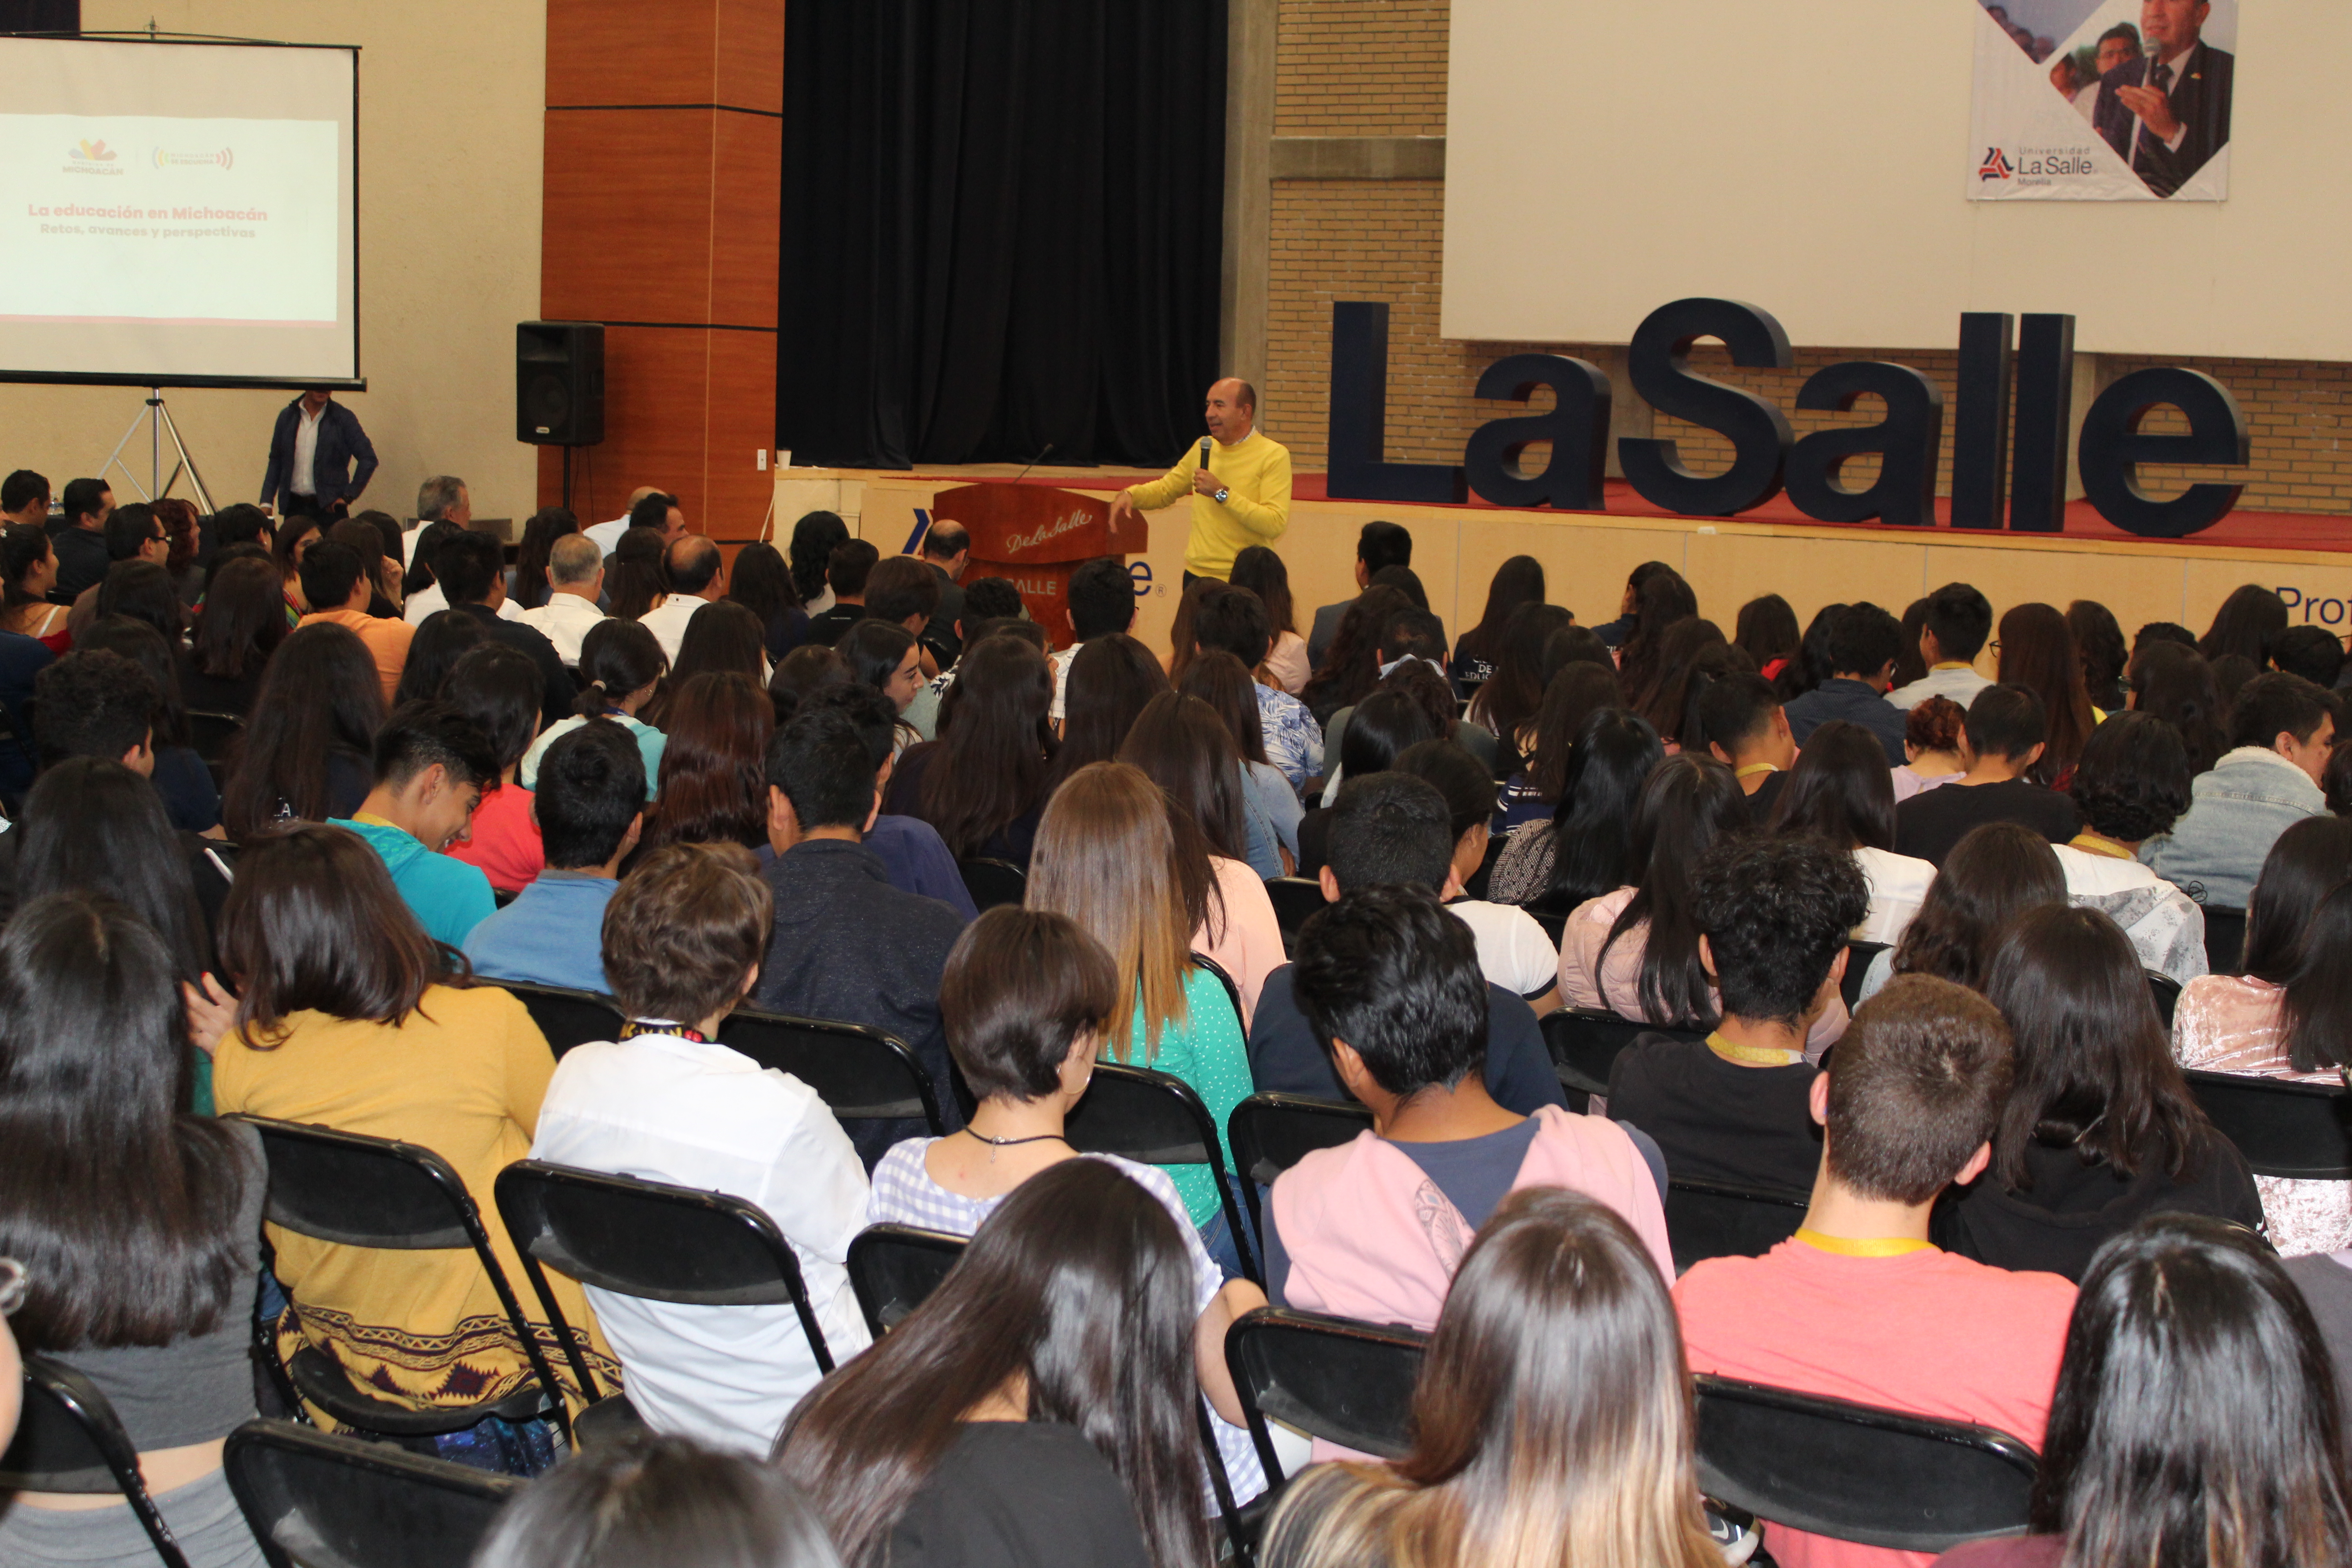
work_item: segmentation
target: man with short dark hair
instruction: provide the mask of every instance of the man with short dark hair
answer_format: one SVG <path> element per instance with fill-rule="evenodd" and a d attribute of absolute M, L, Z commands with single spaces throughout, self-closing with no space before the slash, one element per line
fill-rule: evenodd
<path fill-rule="evenodd" d="M 940 901 L 906 893 L 892 885 L 880 858 L 861 841 L 882 804 L 879 770 L 856 724 L 844 712 L 821 710 L 797 716 L 772 739 L 766 761 L 771 858 L 761 869 L 774 895 L 775 926 L 754 997 L 761 1007 L 793 1015 L 870 1025 L 904 1042 L 940 1089 L 940 1110 L 950 1129 L 960 1124 L 937 997 L 947 957 L 964 924 L 963 916 Z M 895 1142 L 926 1131 L 918 1120 L 862 1121 L 850 1131 L 868 1170 Z"/>
<path fill-rule="evenodd" d="M 67 486 L 65 513 L 52 537 L 58 570 L 53 594 L 73 601 L 100 584 L 114 558 L 108 548 L 106 529 L 115 510 L 111 491 L 101 481 L 76 479 Z M 142 505 L 140 510 L 152 520 L 152 510 Z"/>
<path fill-rule="evenodd" d="M 416 629 L 401 619 L 373 616 L 367 610 L 374 590 L 358 552 L 331 539 L 315 541 L 304 553 L 298 573 L 310 612 L 300 620 L 299 626 L 325 623 L 343 626 L 360 637 L 375 664 L 387 709 L 393 702 Z"/>
<path fill-rule="evenodd" d="M 1826 1068 L 1810 1084 L 1809 1114 L 1824 1128 L 1823 1147 L 1802 1229 L 1759 1258 L 1718 1258 L 1696 1263 L 1674 1288 L 1690 1371 L 1949 1421 L 1988 1426 L 2040 1449 L 2076 1289 L 2059 1275 L 2000 1270 L 1938 1249 L 1928 1240 L 1930 1210 L 1946 1187 L 1972 1182 L 1985 1171 L 2012 1072 L 2011 1037 L 1999 1011 L 1974 992 L 1926 974 L 1899 975 L 1858 1011 Z M 1920 1555 L 1828 1542 L 1768 1524 L 1766 1544 L 1778 1562 L 1886 1568 L 1922 1562 Z"/>
<path fill-rule="evenodd" d="M 2345 665 L 2345 650 L 2337 637 L 2316 625 L 2294 626 L 2280 633 L 2271 645 L 2269 662 L 2273 669 L 2298 676 L 2327 690 L 2336 688 Z"/>
<path fill-rule="evenodd" d="M 2235 56 L 2204 41 L 2201 32 L 2212 8 L 2208 0 L 2142 0 L 2140 23 L 2147 54 L 2136 54 L 2102 77 L 2092 116 L 2094 128 L 2158 197 L 2168 198 L 2197 174 L 2231 140 Z"/>
<path fill-rule="evenodd" d="M 2336 700 L 2326 691 L 2296 675 L 2273 672 L 2256 677 L 2241 689 L 2231 713 L 2231 750 L 2191 783 L 2191 805 L 2170 831 L 2142 845 L 2137 857 L 2160 877 L 2193 894 L 2201 887 L 2206 906 L 2244 910 L 2264 859 L 2281 834 L 2302 818 L 2325 815 L 2328 807 L 2319 784 L 2336 733 Z"/>
<path fill-rule="evenodd" d="M 1780 696 L 1772 684 L 1756 674 L 1733 674 L 1709 682 L 1692 700 L 1692 717 L 1714 758 L 1731 768 L 1748 799 L 1751 815 L 1759 825 L 1769 819 L 1798 752 Z"/>
<path fill-rule="evenodd" d="M 444 542 L 434 560 L 437 585 L 446 593 L 450 609 L 480 622 L 489 640 L 517 648 L 530 658 L 543 679 L 542 724 L 551 724 L 572 716 L 577 697 L 575 682 L 549 639 L 535 628 L 509 617 L 505 585 L 502 542 L 487 533 L 468 530 Z"/>
<path fill-rule="evenodd" d="M 545 867 L 513 901 L 476 926 L 464 946 L 477 975 L 604 993 L 611 991 L 601 960 L 601 933 L 606 908 L 618 887 L 619 868 L 636 846 L 641 832 L 647 782 L 642 758 L 630 733 L 615 722 L 599 718 L 572 730 L 551 744 L 540 759 L 530 812 L 544 847 Z"/>
<path fill-rule="evenodd" d="M 702 535 L 688 534 L 671 541 L 664 553 L 664 573 L 668 589 L 665 601 L 641 616 L 638 623 L 653 633 L 669 660 L 676 664 L 690 618 L 705 605 L 725 597 L 728 580 L 721 552 L 716 542 Z"/>
<path fill-rule="evenodd" d="M 920 646 L 922 632 L 935 612 L 940 600 L 938 577 L 934 570 L 918 556 L 898 555 L 880 559 L 867 576 L 863 597 L 866 618 L 898 624 L 916 636 Z M 927 646 L 921 657 L 928 661 L 930 657 Z M 937 674 L 935 662 L 926 674 Z"/>
<path fill-rule="evenodd" d="M 903 891 L 950 904 L 969 922 L 979 914 L 956 863 L 935 827 L 921 818 L 882 812 L 866 826 L 862 842 L 879 858 L 892 885 Z M 803 700 L 798 712 L 836 711 L 846 716 L 858 730 L 877 767 L 877 787 L 886 790 L 893 769 L 899 716 L 892 700 L 874 687 L 851 680 L 814 692 Z M 764 846 L 759 852 L 763 865 L 774 853 Z"/>
<path fill-rule="evenodd" d="M 1127 633 L 1133 623 L 1136 604 L 1134 580 L 1124 561 L 1118 557 L 1097 557 L 1080 563 L 1072 572 L 1066 600 L 1075 638 L 1073 646 L 1049 654 L 1055 687 L 1048 716 L 1058 724 L 1065 717 L 1068 671 L 1079 647 L 1099 637 Z"/>
<path fill-rule="evenodd" d="M 2021 685 L 1998 685 L 1980 692 L 1967 712 L 1960 755 L 1966 771 L 1958 777 L 1897 805 L 1895 853 L 1928 861 L 1939 868 L 1966 833 L 1988 822 L 2019 822 L 2057 845 L 2068 842 L 2075 834 L 2078 820 L 2071 799 L 2022 777 L 2045 750 L 2046 720 L 2039 696 Z"/>
<path fill-rule="evenodd" d="M 11 471 L 0 483 L 0 525 L 21 524 L 49 525 L 50 485 L 45 476 L 28 468 Z M 58 527 L 71 526 L 70 520 L 60 520 Z"/>
<path fill-rule="evenodd" d="M 671 500 L 664 488 L 656 486 L 640 486 L 632 490 L 628 498 L 628 503 L 621 516 L 583 528 L 580 533 L 594 545 L 600 561 L 615 550 L 621 536 L 635 524 L 635 510 L 639 503 L 653 496 L 664 496 L 666 504 Z M 664 517 L 653 526 L 666 528 L 667 509 L 665 505 Z"/>
<path fill-rule="evenodd" d="M 467 836 L 485 787 L 499 779 L 499 771 L 490 742 L 475 723 L 449 703 L 412 701 L 394 710 L 374 741 L 374 786 L 352 818 L 330 822 L 364 837 L 383 858 L 396 888 L 430 937 L 461 949 L 471 932 L 496 907 L 490 885 L 481 869 L 439 852 Z"/>
<path fill-rule="evenodd" d="M 1549 1105 L 1522 1117 L 1495 1101 L 1481 1072 L 1489 1015 L 1471 931 L 1424 889 L 1379 885 L 1351 892 L 1313 918 L 1300 934 L 1292 975 L 1296 997 L 1345 1089 L 1372 1112 L 1374 1136 L 1309 1153 L 1277 1178 L 1263 1214 L 1268 1294 L 1276 1304 L 1370 1321 L 1433 1329 L 1459 1258 L 1475 1231 L 1511 1191 L 1535 1184 L 1576 1190 L 1616 1211 L 1645 1246 L 1665 1279 L 1673 1277 L 1658 1184 L 1633 1140 L 1616 1123 Z"/>
<path fill-rule="evenodd" d="M 308 388 L 278 413 L 273 427 L 259 500 L 264 508 L 286 518 L 309 517 L 327 522 L 347 514 L 379 467 L 377 455 L 353 411 L 333 400 L 331 388 Z"/>
<path fill-rule="evenodd" d="M 1192 628 L 1196 654 L 1214 649 L 1231 652 L 1252 672 L 1264 663 L 1274 637 L 1265 604 L 1249 589 L 1213 586 L 1197 601 Z M 1285 775 L 1294 791 L 1322 772 L 1325 756 L 1324 738 L 1313 714 L 1298 698 L 1263 683 L 1254 682 L 1266 760 Z"/>
<path fill-rule="evenodd" d="M 919 637 L 930 651 L 939 669 L 950 668 L 960 655 L 962 642 L 954 628 L 962 608 L 963 592 L 960 582 L 970 563 L 970 535 L 964 525 L 946 519 L 935 521 L 924 535 L 920 549 L 922 561 L 934 573 L 939 590 L 938 602 Z"/>
<path fill-rule="evenodd" d="M 100 649 L 74 652 L 44 668 L 35 679 L 34 742 L 44 769 L 72 756 L 95 756 L 119 762 L 145 777 L 153 773 L 152 726 L 163 698 L 141 665 L 123 655 Z"/>
<path fill-rule="evenodd" d="M 114 510 L 114 500 L 109 481 L 95 478 L 78 478 L 68 482 L 58 498 L 59 509 L 57 514 L 44 520 L 52 536 L 66 529 L 77 527 L 85 515 L 95 515 L 102 525 Z M 43 497 L 44 510 L 47 498 Z"/>
<path fill-rule="evenodd" d="M 1809 1107 L 1813 1069 L 1807 1045 L 1815 1023 L 1839 1001 L 1849 933 L 1867 914 L 1870 888 L 1851 855 L 1802 837 L 1753 838 L 1734 835 L 1717 843 L 1702 859 L 1695 876 L 1694 902 L 1701 962 L 1714 980 L 1720 1001 L 1720 1022 L 1702 1044 L 1646 1034 L 1616 1058 L 1610 1070 L 1608 1109 L 1654 1135 L 1677 1176 L 1801 1194 L 1811 1188 L 1820 1153 Z"/>
<path fill-rule="evenodd" d="M 151 506 L 143 502 L 112 508 L 110 497 L 105 503 L 109 510 L 99 536 L 102 541 L 107 565 L 99 581 L 81 590 L 74 598 L 66 625 L 74 644 L 81 641 L 97 617 L 97 604 L 107 576 L 124 563 L 142 560 L 161 566 L 167 562 L 171 548 L 168 530 Z M 68 506 L 75 496 L 75 487 L 87 481 L 77 480 L 68 486 Z M 79 526 L 72 532 L 77 542 L 88 537 Z"/>
<path fill-rule="evenodd" d="M 1990 635 L 1993 623 L 1992 608 L 1983 595 L 1969 584 L 1954 583 L 1938 587 L 1930 596 L 1917 647 L 1927 671 L 1925 676 L 1888 693 L 1885 700 L 1906 712 L 1931 696 L 1948 697 L 1965 710 L 1991 681 L 1975 670 L 1973 662 Z"/>
<path fill-rule="evenodd" d="M 866 616 L 864 600 L 868 579 L 879 561 L 878 550 L 870 542 L 854 538 L 834 547 L 827 558 L 826 583 L 835 598 L 833 606 L 812 618 L 807 640 L 830 647 L 836 645 L 848 627 Z"/>
<path fill-rule="evenodd" d="M 1861 601 L 1835 614 L 1826 647 L 1832 678 L 1788 703 L 1784 710 L 1792 734 L 1800 748 L 1820 725 L 1836 719 L 1857 723 L 1879 738 L 1892 768 L 1905 763 L 1906 712 L 1884 700 L 1902 644 L 1901 623 L 1883 607 Z"/>
<path fill-rule="evenodd" d="M 1432 664 L 1448 681 L 1447 648 L 1442 619 L 1425 609 L 1410 608 L 1392 614 L 1380 632 L 1374 653 L 1382 681 L 1408 659 L 1417 658 Z M 1345 782 L 1342 769 L 1337 765 L 1356 706 L 1350 704 L 1337 710 L 1323 730 L 1323 756 L 1329 764 L 1320 801 L 1326 807 L 1333 803 Z M 1497 765 L 1497 741 L 1490 730 L 1464 717 L 1454 721 L 1452 738 L 1492 773 Z"/>
<path fill-rule="evenodd" d="M 1360 593 L 1377 571 L 1391 565 L 1410 567 L 1413 544 L 1410 531 L 1401 525 L 1381 520 L 1366 522 L 1360 529 L 1354 567 L 1355 580 Z M 1307 637 L 1307 654 L 1310 666 L 1318 668 L 1344 615 L 1353 603 L 1352 599 L 1318 607 Z"/>

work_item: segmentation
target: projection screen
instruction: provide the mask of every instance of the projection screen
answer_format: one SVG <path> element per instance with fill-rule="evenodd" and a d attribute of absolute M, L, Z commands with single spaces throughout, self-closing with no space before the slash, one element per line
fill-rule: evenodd
<path fill-rule="evenodd" d="M 0 37 L 0 79 L 10 85 L 0 112 L 0 380 L 173 385 L 294 385 L 360 388 L 357 258 L 356 48 L 343 47 Z"/>

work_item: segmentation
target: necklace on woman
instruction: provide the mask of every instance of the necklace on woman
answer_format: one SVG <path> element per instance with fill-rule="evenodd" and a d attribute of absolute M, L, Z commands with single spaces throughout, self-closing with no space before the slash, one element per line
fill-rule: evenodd
<path fill-rule="evenodd" d="M 1063 1134 L 1041 1134 L 1013 1138 L 998 1138 L 981 1133 L 968 1125 L 961 1131 L 994 1148 L 1002 1148 L 1031 1143 L 1043 1141 L 1066 1141 Z"/>

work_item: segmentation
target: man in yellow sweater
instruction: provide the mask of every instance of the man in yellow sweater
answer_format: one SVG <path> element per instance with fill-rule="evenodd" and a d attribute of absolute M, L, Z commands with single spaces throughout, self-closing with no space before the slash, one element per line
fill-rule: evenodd
<path fill-rule="evenodd" d="M 1160 479 L 1129 487 L 1112 502 L 1114 522 L 1136 510 L 1157 510 L 1172 505 L 1189 490 L 1192 494 L 1192 521 L 1185 558 L 1185 577 L 1228 578 L 1235 555 L 1244 547 L 1278 541 L 1286 530 L 1292 478 L 1288 449 L 1255 430 L 1255 392 L 1237 377 L 1214 382 L 1205 398 L 1205 425 L 1213 440 L 1192 448 Z"/>

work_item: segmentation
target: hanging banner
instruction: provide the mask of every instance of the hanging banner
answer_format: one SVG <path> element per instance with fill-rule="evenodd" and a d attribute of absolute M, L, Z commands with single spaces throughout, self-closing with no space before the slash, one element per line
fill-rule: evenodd
<path fill-rule="evenodd" d="M 1951 0 L 1977 11 L 1969 196 L 1973 200 L 2221 201 L 2227 197 L 2238 0 Z"/>

